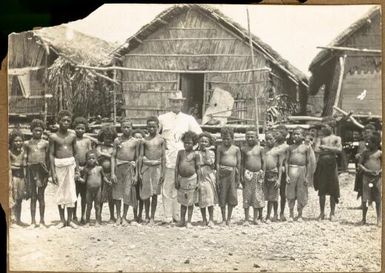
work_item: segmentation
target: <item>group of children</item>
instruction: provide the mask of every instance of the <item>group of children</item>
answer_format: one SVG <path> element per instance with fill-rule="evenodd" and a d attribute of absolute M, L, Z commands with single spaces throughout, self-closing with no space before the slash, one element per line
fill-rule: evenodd
<path fill-rule="evenodd" d="M 69 226 L 75 228 L 80 224 L 89 225 L 92 207 L 95 206 L 96 226 L 102 223 L 102 209 L 104 203 L 108 203 L 110 217 L 109 222 L 119 225 L 128 225 L 127 213 L 130 205 L 133 209 L 134 218 L 131 224 L 145 223 L 154 224 L 157 202 L 165 176 L 165 142 L 159 133 L 159 120 L 155 117 L 147 118 L 147 135 L 140 130 L 133 130 L 131 121 L 125 118 L 121 123 L 122 135 L 118 136 L 114 126 L 105 126 L 100 130 L 97 140 L 84 135 L 88 128 L 87 119 L 77 116 L 72 123 L 72 114 L 66 110 L 58 113 L 59 130 L 54 133 L 48 133 L 49 141 L 42 138 L 45 127 L 44 122 L 36 119 L 31 122 L 32 138 L 24 143 L 21 131 L 15 130 L 10 133 L 11 205 L 16 224 L 25 225 L 21 220 L 22 199 L 31 199 L 31 217 L 33 226 L 37 226 L 35 218 L 36 202 L 39 201 L 40 225 L 45 226 L 44 213 L 45 208 L 44 195 L 49 175 L 57 186 L 57 202 L 62 227 Z M 312 181 L 316 166 L 315 141 L 311 133 L 307 133 L 300 127 L 294 129 L 290 146 L 286 140 L 288 132 L 284 125 L 266 132 L 264 147 L 259 143 L 257 128 L 248 128 L 245 135 L 245 145 L 240 148 L 233 143 L 234 133 L 230 127 L 221 128 L 221 142 L 213 152 L 214 138 L 207 132 L 198 135 L 188 130 L 183 136 L 184 149 L 178 152 L 175 171 L 175 187 L 177 191 L 177 199 L 181 206 L 181 215 L 180 226 L 191 227 L 194 205 L 200 208 L 204 225 L 214 226 L 214 205 L 219 204 L 222 220 L 221 225 L 230 225 L 234 207 L 238 205 L 237 189 L 242 185 L 243 205 L 246 225 L 249 225 L 249 208 L 253 208 L 253 223 L 286 220 L 284 212 L 287 200 L 289 209 L 289 221 L 303 221 L 303 210 L 308 200 L 308 188 Z M 381 153 L 378 149 L 379 140 L 373 136 L 368 139 L 368 145 L 360 157 L 359 167 L 364 174 L 362 201 L 365 202 L 373 200 L 380 205 L 381 167 Z M 76 202 L 80 194 L 81 200 L 81 215 L 79 220 L 76 214 Z M 267 201 L 267 213 L 263 218 L 263 209 Z M 294 217 L 294 209 L 297 202 L 297 215 Z M 365 220 L 367 208 L 365 205 L 363 220 Z M 278 208 L 280 200 L 280 215 L 278 219 Z M 65 208 L 67 208 L 67 219 L 65 219 Z M 145 217 L 141 219 L 144 207 Z M 373 188 L 378 190 L 373 196 Z"/>

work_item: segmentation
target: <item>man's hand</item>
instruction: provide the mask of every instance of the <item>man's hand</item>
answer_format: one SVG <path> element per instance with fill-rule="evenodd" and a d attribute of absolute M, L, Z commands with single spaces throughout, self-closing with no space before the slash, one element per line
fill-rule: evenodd
<path fill-rule="evenodd" d="M 108 178 L 104 177 L 104 182 L 109 185 L 112 185 L 112 183 Z"/>
<path fill-rule="evenodd" d="M 117 182 L 117 178 L 115 174 L 113 174 L 112 173 L 111 178 L 112 183 L 116 184 Z"/>
<path fill-rule="evenodd" d="M 276 189 L 280 188 L 280 179 L 279 179 L 275 182 L 274 187 Z"/>
<path fill-rule="evenodd" d="M 58 185 L 58 178 L 56 174 L 56 173 L 52 175 L 52 182 L 54 185 Z"/>
<path fill-rule="evenodd" d="M 162 185 L 164 182 L 164 180 L 165 178 L 163 174 L 160 176 L 159 182 L 158 180 L 158 185 Z"/>
<path fill-rule="evenodd" d="M 290 184 L 291 180 L 290 182 L 290 178 L 288 174 L 286 176 L 286 183 L 289 184 Z"/>

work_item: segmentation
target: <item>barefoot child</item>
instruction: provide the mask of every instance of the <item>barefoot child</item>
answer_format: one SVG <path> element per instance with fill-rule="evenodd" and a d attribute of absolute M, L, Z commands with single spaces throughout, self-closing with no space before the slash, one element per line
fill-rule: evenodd
<path fill-rule="evenodd" d="M 268 202 L 266 221 L 269 222 L 272 208 L 274 209 L 274 214 L 273 221 L 277 221 L 278 217 L 278 202 L 280 185 L 282 169 L 282 158 L 280 149 L 274 146 L 275 140 L 271 131 L 266 133 L 265 138 L 266 142 L 266 146 L 263 157 L 264 159 L 264 167 L 265 179 L 264 188 L 265 198 Z"/>
<path fill-rule="evenodd" d="M 10 133 L 9 138 L 10 149 L 9 152 L 9 160 L 11 168 L 11 182 L 10 186 L 11 190 L 10 207 L 12 207 L 13 212 L 17 225 L 22 226 L 26 226 L 26 224 L 21 221 L 22 199 L 27 199 L 28 195 L 24 174 L 23 167 L 24 154 L 23 145 L 23 134 L 18 130 L 14 130 Z"/>
<path fill-rule="evenodd" d="M 209 133 L 204 132 L 198 136 L 199 149 L 198 153 L 200 156 L 200 171 L 202 176 L 200 185 L 199 194 L 199 201 L 198 203 L 201 210 L 202 217 L 204 226 L 208 225 L 210 227 L 214 227 L 213 213 L 214 209 L 214 205 L 218 203 L 218 199 L 216 190 L 216 186 L 215 161 L 215 155 L 214 151 L 209 150 L 209 147 L 213 145 L 213 139 Z M 209 214 L 209 222 L 207 222 L 206 213 L 206 207 Z"/>
<path fill-rule="evenodd" d="M 139 209 L 137 212 L 138 214 L 134 216 L 138 223 L 142 222 L 143 206 L 144 205 L 143 201 L 140 197 L 140 192 L 141 182 L 140 178 L 139 167 L 138 168 L 138 180 L 135 187 L 136 187 L 136 197 L 138 204 Z M 139 154 L 140 152 L 140 145 L 142 144 L 145 137 L 145 132 L 139 129 L 136 129 L 132 131 L 132 137 L 138 140 L 139 142 Z"/>
<path fill-rule="evenodd" d="M 293 132 L 293 138 L 294 144 L 290 146 L 287 152 L 286 168 L 287 172 L 286 181 L 287 181 L 286 188 L 286 194 L 288 201 L 289 205 L 290 215 L 289 221 L 293 222 L 294 218 L 294 210 L 295 202 L 297 199 L 297 204 L 298 216 L 297 220 L 302 222 L 302 213 L 303 209 L 306 205 L 308 200 L 308 187 L 310 176 L 311 171 L 310 166 L 311 161 L 310 156 L 310 145 L 306 145 L 303 140 L 303 130 L 300 128 L 296 128 Z"/>
<path fill-rule="evenodd" d="M 368 140 L 367 149 L 363 152 L 361 157 L 359 163 L 358 167 L 362 170 L 363 174 L 362 206 L 362 224 L 366 224 L 366 216 L 368 208 L 367 203 L 375 202 L 376 207 L 377 221 L 377 225 L 381 225 L 381 201 L 382 179 L 382 166 L 381 159 L 382 153 L 379 149 L 380 143 L 380 137 L 376 135 L 371 135 Z"/>
<path fill-rule="evenodd" d="M 84 183 L 86 186 L 86 199 L 87 203 L 86 218 L 86 223 L 89 227 L 90 223 L 90 216 L 93 203 L 95 208 L 96 222 L 96 226 L 101 225 L 101 193 L 103 177 L 103 167 L 97 165 L 97 152 L 94 150 L 89 150 L 86 154 L 86 165 L 83 169 L 83 178 L 84 180 L 79 183 Z"/>
<path fill-rule="evenodd" d="M 24 143 L 24 164 L 26 167 L 25 174 L 31 195 L 31 203 L 30 207 L 31 211 L 31 224 L 37 227 L 35 218 L 36 210 L 36 201 L 39 201 L 40 225 L 45 226 L 44 216 L 45 208 L 44 192 L 47 185 L 49 173 L 48 169 L 49 161 L 49 152 L 48 154 L 49 145 L 48 141 L 42 139 L 42 135 L 45 128 L 44 121 L 35 118 L 31 123 L 30 128 L 32 132 L 32 139 Z"/>
<path fill-rule="evenodd" d="M 101 205 L 101 212 L 102 214 L 103 204 L 108 201 L 108 205 L 110 214 L 110 218 L 109 223 L 115 223 L 116 220 L 114 216 L 114 205 L 112 197 L 112 192 L 111 169 L 111 158 L 113 150 L 113 146 L 112 144 L 117 135 L 115 127 L 111 126 L 105 126 L 101 128 L 101 129 L 98 135 L 99 144 L 96 149 L 98 157 L 98 162 L 101 167 L 102 165 L 104 175 L 102 184 Z"/>
<path fill-rule="evenodd" d="M 275 146 L 276 147 L 280 150 L 280 156 L 282 163 L 282 171 L 280 185 L 280 220 L 282 221 L 286 221 L 285 214 L 284 215 L 286 203 L 286 168 L 285 170 L 286 154 L 289 147 L 289 146 L 286 141 L 286 136 L 288 135 L 288 131 L 284 125 L 280 125 L 276 128 L 274 136 L 276 141 Z"/>
<path fill-rule="evenodd" d="M 263 148 L 260 147 L 256 128 L 248 128 L 246 132 L 246 146 L 242 147 L 241 152 L 242 157 L 241 172 L 241 181 L 243 189 L 243 204 L 245 215 L 245 224 L 248 224 L 249 218 L 249 207 L 253 206 L 253 224 L 258 224 L 257 219 L 262 220 L 262 213 L 265 202 L 263 188 L 264 173 L 263 172 Z"/>
<path fill-rule="evenodd" d="M 140 146 L 139 174 L 141 182 L 140 193 L 140 199 L 143 200 L 145 207 L 146 222 L 154 223 L 154 218 L 156 210 L 158 196 L 161 192 L 161 186 L 164 180 L 165 164 L 165 143 L 163 138 L 158 134 L 159 122 L 158 117 L 151 117 L 147 119 L 147 128 L 149 135 L 145 139 Z M 151 200 L 151 218 L 149 212 L 150 202 Z"/>
<path fill-rule="evenodd" d="M 92 149 L 92 141 L 88 138 L 84 137 L 84 133 L 86 132 L 88 125 L 88 121 L 83 117 L 76 117 L 73 123 L 73 127 L 75 131 L 76 135 L 76 140 L 75 149 L 79 166 L 79 172 L 82 173 L 82 169 L 86 166 L 86 153 Z M 78 197 L 80 193 L 81 201 L 81 224 L 85 224 L 85 219 L 86 197 L 86 184 L 82 182 L 84 182 L 82 177 L 78 177 L 80 178 L 76 180 L 76 193 Z M 77 205 L 76 201 L 74 212 L 74 221 L 77 222 L 78 220 L 76 215 Z"/>
<path fill-rule="evenodd" d="M 178 202 L 181 206 L 181 220 L 179 226 L 186 226 L 186 228 L 190 228 L 194 205 L 198 200 L 198 191 L 200 178 L 199 165 L 200 159 L 199 154 L 193 151 L 193 146 L 196 144 L 197 136 L 194 132 L 188 131 L 184 133 L 181 139 L 184 144 L 184 150 L 179 150 L 177 156 L 175 172 L 175 187 L 177 190 L 177 198 Z M 187 224 L 185 221 L 186 212 L 188 209 L 188 215 Z"/>
<path fill-rule="evenodd" d="M 238 204 L 237 193 L 237 187 L 239 186 L 240 180 L 241 153 L 239 148 L 232 144 L 234 133 L 232 129 L 233 128 L 225 127 L 221 129 L 221 137 L 223 142 L 217 149 L 217 176 L 218 194 L 219 204 L 221 209 L 222 219 L 222 224 L 230 225 L 231 221 L 231 217 L 233 208 Z M 226 219 L 226 204 L 228 207 L 228 213 Z"/>
<path fill-rule="evenodd" d="M 54 184 L 58 185 L 57 194 L 57 201 L 62 227 L 69 226 L 73 228 L 77 228 L 77 225 L 73 221 L 72 217 L 76 200 L 77 201 L 75 180 L 78 175 L 78 167 L 75 151 L 76 135 L 72 132 L 68 130 L 71 124 L 72 115 L 68 110 L 63 110 L 58 113 L 59 130 L 55 133 L 52 133 L 49 138 L 49 147 L 50 161 L 52 176 L 52 180 Z M 65 220 L 64 209 L 67 208 L 67 220 Z"/>
<path fill-rule="evenodd" d="M 113 183 L 112 194 L 117 214 L 117 225 L 124 224 L 124 225 L 128 224 L 126 217 L 130 204 L 133 208 L 134 216 L 137 215 L 137 207 L 136 190 L 135 186 L 137 182 L 138 173 L 137 172 L 137 162 L 139 151 L 139 141 L 131 136 L 132 126 L 132 122 L 126 119 L 121 122 L 122 135 L 118 137 L 114 140 L 113 150 L 111 162 L 111 175 Z M 121 207 L 122 199 L 124 204 L 123 220 L 121 216 Z"/>

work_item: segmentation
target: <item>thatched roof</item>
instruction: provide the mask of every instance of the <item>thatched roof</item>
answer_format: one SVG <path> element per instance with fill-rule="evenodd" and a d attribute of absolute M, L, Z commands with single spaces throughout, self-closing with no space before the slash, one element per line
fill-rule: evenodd
<path fill-rule="evenodd" d="M 137 32 L 134 35 L 127 39 L 125 43 L 112 52 L 114 55 L 121 56 L 128 52 L 140 44 L 136 38 L 143 40 L 158 29 L 164 26 L 164 21 L 168 21 L 189 9 L 194 9 L 208 16 L 216 21 L 244 40 L 248 43 L 249 38 L 248 31 L 239 24 L 223 14 L 222 12 L 208 5 L 198 4 L 179 4 L 171 7 L 162 12 L 149 23 L 145 25 Z M 261 51 L 264 56 L 291 77 L 300 82 L 306 82 L 307 78 L 305 74 L 292 65 L 277 52 L 259 38 L 252 34 L 253 45 L 257 50 Z"/>
<path fill-rule="evenodd" d="M 351 25 L 336 37 L 328 46 L 339 46 L 343 45 L 346 40 L 363 27 L 367 24 L 372 22 L 372 19 L 377 16 L 379 16 L 381 11 L 379 6 L 378 6 L 371 9 L 364 15 L 358 20 Z M 310 71 L 314 69 L 318 64 L 322 62 L 329 57 L 332 52 L 329 50 L 324 49 L 318 53 L 311 63 L 309 67 Z"/>
<path fill-rule="evenodd" d="M 62 24 L 62 25 L 51 27 L 47 27 L 32 31 L 37 37 L 50 47 L 51 47 L 59 53 L 77 63 L 93 65 L 101 65 L 111 63 L 111 58 L 109 54 L 115 47 L 115 45 L 95 37 L 90 36 L 72 29 Z"/>

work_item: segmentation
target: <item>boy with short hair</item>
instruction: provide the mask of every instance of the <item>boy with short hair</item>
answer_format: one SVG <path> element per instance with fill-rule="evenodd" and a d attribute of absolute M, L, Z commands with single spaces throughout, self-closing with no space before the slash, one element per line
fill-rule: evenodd
<path fill-rule="evenodd" d="M 137 182 L 138 175 L 137 170 L 137 163 L 139 151 L 139 140 L 131 137 L 132 123 L 129 119 L 124 119 L 121 124 L 122 135 L 118 137 L 114 140 L 112 157 L 111 160 L 111 175 L 113 183 L 112 193 L 117 213 L 117 219 L 116 224 L 118 225 L 122 224 L 124 225 L 128 224 L 126 217 L 130 205 L 133 207 L 134 215 L 137 215 L 137 199 L 135 186 Z M 123 211 L 123 220 L 121 216 L 121 203 L 122 199 L 124 204 Z"/>
<path fill-rule="evenodd" d="M 376 207 L 377 221 L 377 225 L 380 226 L 381 224 L 381 204 L 382 182 L 382 153 L 379 148 L 380 144 L 380 137 L 375 134 L 368 138 L 368 143 L 367 148 L 362 154 L 358 166 L 363 174 L 362 204 L 363 211 L 361 224 L 366 224 L 366 216 L 368 208 L 367 203 L 375 202 Z"/>
<path fill-rule="evenodd" d="M 86 166 L 82 169 L 84 181 L 79 182 L 86 185 L 86 199 L 87 203 L 86 218 L 85 222 L 89 227 L 90 223 L 90 216 L 93 203 L 95 208 L 96 222 L 96 226 L 101 225 L 101 198 L 103 175 L 103 167 L 97 165 L 98 161 L 97 157 L 98 157 L 96 150 L 89 150 L 86 154 Z"/>
<path fill-rule="evenodd" d="M 242 161 L 241 166 L 241 181 L 243 189 L 243 203 L 245 215 L 245 224 L 248 224 L 249 218 L 249 207 L 252 206 L 254 210 L 253 224 L 258 224 L 257 219 L 262 220 L 262 213 L 265 202 L 263 190 L 263 182 L 264 178 L 263 167 L 263 147 L 260 147 L 256 128 L 247 128 L 245 137 L 247 145 L 241 148 Z"/>
<path fill-rule="evenodd" d="M 73 122 L 73 127 L 75 131 L 76 135 L 76 139 L 75 148 L 77 158 L 79 166 L 79 171 L 81 174 L 87 162 L 86 159 L 86 155 L 88 151 L 92 150 L 92 141 L 88 138 L 84 137 L 84 133 L 88 130 L 88 121 L 83 117 L 76 117 Z M 76 181 L 76 193 L 78 197 L 80 193 L 81 201 L 81 224 L 85 224 L 85 219 L 86 197 L 86 185 L 83 180 L 83 177 L 79 177 Z M 77 201 L 75 204 L 74 214 L 73 218 L 76 223 L 78 220 L 76 215 L 77 205 Z"/>
<path fill-rule="evenodd" d="M 72 217 L 76 200 L 77 201 L 75 179 L 79 176 L 78 165 L 76 158 L 76 152 L 75 148 L 76 140 L 76 135 L 72 132 L 68 130 L 71 124 L 72 115 L 68 110 L 63 110 L 58 113 L 59 130 L 55 133 L 52 133 L 49 138 L 49 147 L 50 161 L 52 176 L 52 180 L 54 184 L 58 185 L 57 196 L 57 201 L 62 227 L 69 226 L 73 228 L 77 228 L 77 225 L 72 221 Z M 67 208 L 67 220 L 65 220 L 64 209 Z"/>
<path fill-rule="evenodd" d="M 36 209 L 36 202 L 39 201 L 40 223 L 42 226 L 46 227 L 44 218 L 45 206 L 44 193 L 47 185 L 49 173 L 48 166 L 49 160 L 49 156 L 48 152 L 49 148 L 49 144 L 47 140 L 42 139 L 42 135 L 46 126 L 43 121 L 35 118 L 31 123 L 30 128 L 32 132 L 32 139 L 24 143 L 24 153 L 25 177 L 26 177 L 31 196 L 31 203 L 30 207 L 31 213 L 31 224 L 36 227 L 38 226 L 35 219 Z"/>
<path fill-rule="evenodd" d="M 198 191 L 200 184 L 201 179 L 199 169 L 200 158 L 199 154 L 192 150 L 197 140 L 197 135 L 191 131 L 187 131 L 181 138 L 184 144 L 184 150 L 179 150 L 177 156 L 175 172 L 175 187 L 177 190 L 177 198 L 178 202 L 181 206 L 181 220 L 179 226 L 183 227 L 190 228 L 194 205 L 198 200 Z M 186 210 L 188 213 L 188 218 L 187 223 L 185 223 Z"/>
<path fill-rule="evenodd" d="M 310 145 L 306 145 L 303 141 L 303 132 L 302 128 L 298 127 L 293 132 L 293 138 L 294 144 L 290 146 L 287 152 L 286 168 L 287 172 L 286 181 L 287 179 L 286 191 L 286 195 L 288 200 L 290 212 L 290 216 L 289 220 L 291 223 L 294 219 L 294 211 L 295 201 L 297 200 L 298 217 L 297 218 L 298 221 L 303 221 L 302 217 L 302 213 L 303 209 L 306 205 L 308 200 L 308 186 L 311 172 L 310 165 L 311 161 L 310 156 Z"/>
<path fill-rule="evenodd" d="M 233 129 L 228 127 L 222 127 L 221 132 L 222 144 L 218 146 L 216 158 L 217 158 L 217 177 L 216 179 L 218 187 L 218 199 L 221 210 L 222 218 L 222 225 L 225 224 L 229 226 L 231 222 L 232 209 L 238 204 L 237 191 L 240 181 L 241 155 L 240 149 L 231 142 L 233 142 L 234 134 Z M 228 213 L 226 219 L 226 204 L 228 207 Z"/>
<path fill-rule="evenodd" d="M 161 186 L 164 180 L 165 168 L 165 140 L 158 134 L 159 122 L 158 117 L 149 117 L 147 120 L 147 129 L 150 135 L 144 139 L 140 146 L 139 175 L 141 181 L 140 194 L 140 199 L 143 200 L 145 206 L 146 222 L 150 222 L 150 224 L 154 224 L 154 219 L 157 203 L 157 197 L 161 192 Z M 151 218 L 149 213 L 150 203 L 151 198 Z"/>
<path fill-rule="evenodd" d="M 267 131 L 265 135 L 266 145 L 263 156 L 264 160 L 264 171 L 265 175 L 264 184 L 265 199 L 268 203 L 266 222 L 270 222 L 270 215 L 273 207 L 274 213 L 273 221 L 278 221 L 278 202 L 282 169 L 282 158 L 281 151 L 278 147 L 274 147 L 275 143 L 275 139 L 272 131 Z"/>

